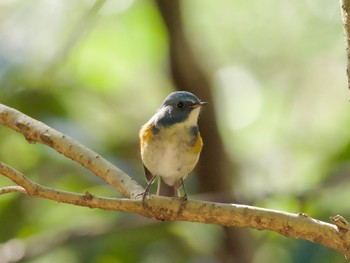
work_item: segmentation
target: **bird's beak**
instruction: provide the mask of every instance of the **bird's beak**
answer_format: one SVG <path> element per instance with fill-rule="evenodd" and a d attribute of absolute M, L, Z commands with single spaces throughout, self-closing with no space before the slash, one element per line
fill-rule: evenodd
<path fill-rule="evenodd" d="M 206 105 L 207 104 L 209 103 L 205 102 L 199 101 L 201 102 L 196 102 L 191 105 L 191 108 L 196 109 L 194 108 L 201 107 L 202 107 Z"/>
<path fill-rule="evenodd" d="M 201 102 L 196 102 L 191 105 L 190 107 L 193 109 L 204 106 L 205 105 L 209 103 L 205 102 L 199 101 Z"/>

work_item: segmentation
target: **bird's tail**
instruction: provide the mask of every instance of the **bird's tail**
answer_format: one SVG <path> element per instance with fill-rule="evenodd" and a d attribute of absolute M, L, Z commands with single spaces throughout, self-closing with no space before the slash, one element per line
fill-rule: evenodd
<path fill-rule="evenodd" d="M 179 197 L 179 186 L 178 188 L 175 183 L 175 186 L 170 186 L 165 183 L 161 177 L 158 177 L 158 186 L 157 195 L 161 196 L 174 197 Z"/>

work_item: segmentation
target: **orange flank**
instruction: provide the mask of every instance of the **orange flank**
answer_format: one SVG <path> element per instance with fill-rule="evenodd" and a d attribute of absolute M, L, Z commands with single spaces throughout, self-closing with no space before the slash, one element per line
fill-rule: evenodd
<path fill-rule="evenodd" d="M 148 124 L 143 126 L 140 132 L 140 138 L 141 148 L 143 148 L 151 139 L 152 141 L 152 123 L 150 123 Z"/>
<path fill-rule="evenodd" d="M 198 134 L 196 142 L 194 146 L 194 152 L 197 154 L 199 154 L 202 148 L 203 144 L 202 138 L 199 132 L 198 133 Z"/>

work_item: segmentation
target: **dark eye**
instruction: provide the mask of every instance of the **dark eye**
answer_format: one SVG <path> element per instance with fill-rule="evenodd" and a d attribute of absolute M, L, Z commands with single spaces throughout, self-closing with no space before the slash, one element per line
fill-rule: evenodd
<path fill-rule="evenodd" d="M 180 102 L 177 103 L 177 107 L 179 108 L 183 108 L 184 107 L 184 103 L 180 101 Z"/>

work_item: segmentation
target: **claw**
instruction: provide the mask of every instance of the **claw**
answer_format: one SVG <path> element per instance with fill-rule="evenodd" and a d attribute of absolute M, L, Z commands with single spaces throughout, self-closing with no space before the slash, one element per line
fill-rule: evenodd
<path fill-rule="evenodd" d="M 149 196 L 149 192 L 147 188 L 142 194 L 142 203 L 144 206 L 145 199 L 148 194 Z"/>
<path fill-rule="evenodd" d="M 177 215 L 179 216 L 185 208 L 186 206 L 187 201 L 188 199 L 186 194 L 185 196 L 184 196 L 180 198 L 181 202 L 180 206 L 178 210 Z"/>

